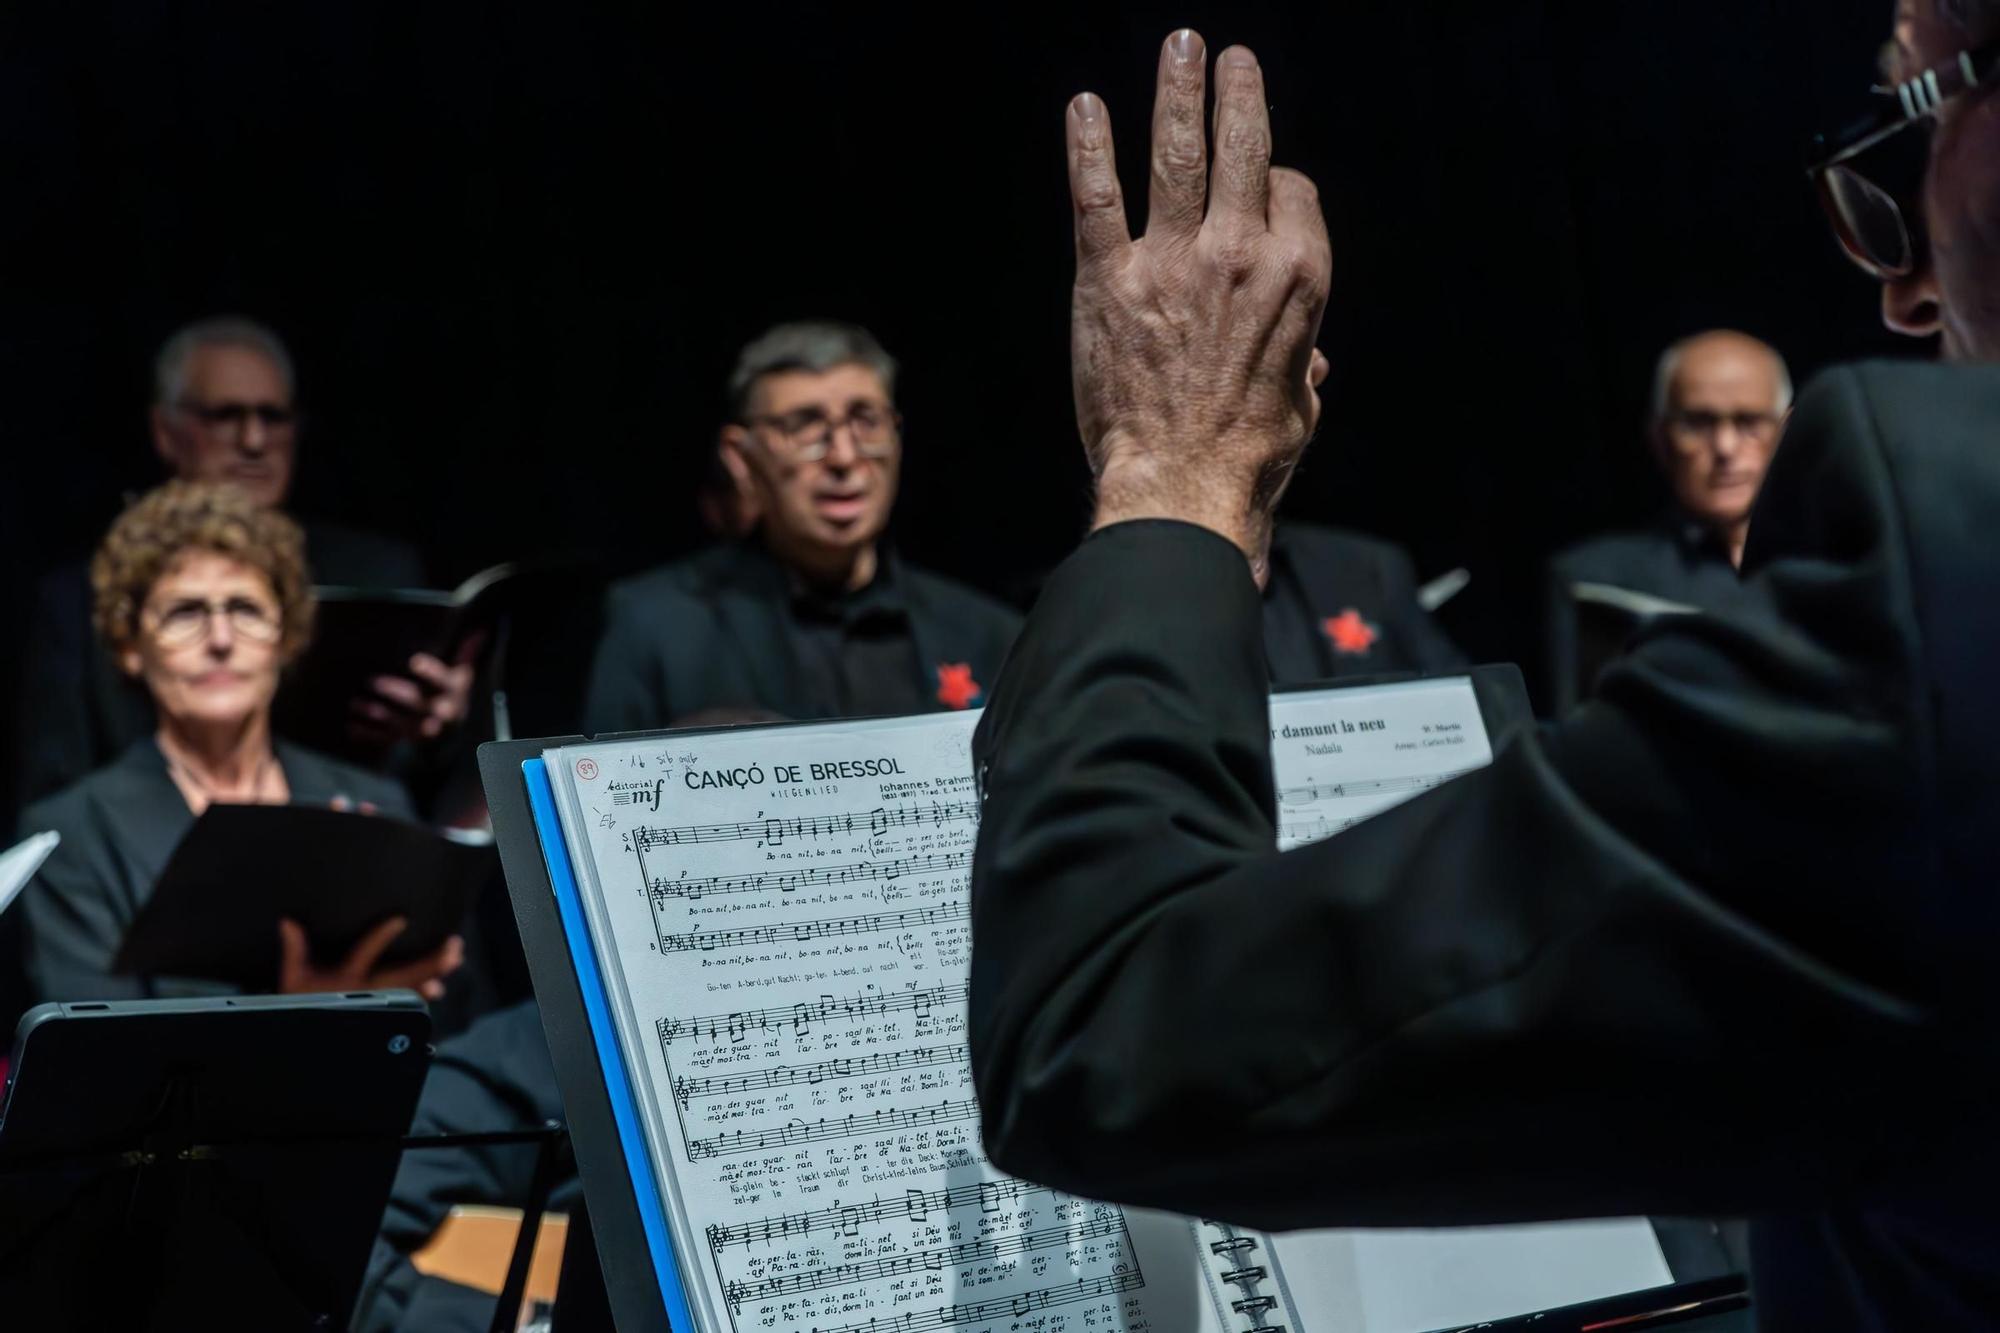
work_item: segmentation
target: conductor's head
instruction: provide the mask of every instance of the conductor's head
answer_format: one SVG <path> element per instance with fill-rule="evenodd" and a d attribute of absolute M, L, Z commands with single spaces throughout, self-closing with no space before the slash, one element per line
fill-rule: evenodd
<path fill-rule="evenodd" d="M 1890 91 L 1874 120 L 1823 141 L 1815 169 L 1822 201 L 1849 257 L 1883 283 L 1883 314 L 1890 328 L 1915 336 L 1941 335 L 1941 352 L 1948 360 L 2000 360 L 2000 0 L 1896 0 L 1893 35 L 1881 62 Z"/>
<path fill-rule="evenodd" d="M 187 325 L 166 340 L 156 358 L 150 423 L 154 447 L 173 476 L 185 481 L 234 483 L 259 505 L 274 507 L 284 504 L 292 479 L 297 430 L 293 364 L 284 343 L 269 328 L 241 316 L 218 316 Z"/>
<path fill-rule="evenodd" d="M 778 558 L 810 583 L 859 587 L 874 577 L 876 543 L 887 524 L 897 489 L 902 444 L 894 397 L 896 363 L 869 332 L 855 325 L 802 321 L 773 328 L 742 349 L 729 382 L 729 420 L 720 433 L 719 455 L 758 516 L 765 541 Z"/>
<path fill-rule="evenodd" d="M 207 734 L 263 733 L 282 667 L 303 648 L 310 634 L 313 604 L 300 531 L 292 521 L 233 486 L 172 481 L 141 497 L 114 522 L 92 561 L 91 576 L 97 630 L 121 668 L 152 695 L 163 733 L 188 740 Z"/>

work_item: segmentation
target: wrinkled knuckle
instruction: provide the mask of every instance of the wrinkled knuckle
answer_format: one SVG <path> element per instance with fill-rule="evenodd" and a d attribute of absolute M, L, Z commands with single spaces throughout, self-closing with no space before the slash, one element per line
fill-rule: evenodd
<path fill-rule="evenodd" d="M 1085 181 L 1079 185 L 1075 198 L 1077 208 L 1085 214 L 1097 214 L 1107 212 L 1120 206 L 1121 199 L 1115 184 Z"/>
<path fill-rule="evenodd" d="M 1282 178 L 1287 201 L 1294 207 L 1302 211 L 1317 208 L 1320 201 L 1319 191 L 1311 179 L 1297 172 L 1287 172 Z M 1278 178 L 1274 171 L 1274 179 Z"/>
<path fill-rule="evenodd" d="M 1292 286 L 1303 294 L 1310 296 L 1324 289 L 1329 281 L 1327 266 L 1322 263 L 1320 257 L 1309 249 L 1293 248 L 1285 257 L 1285 273 Z"/>
<path fill-rule="evenodd" d="M 1249 277 L 1258 269 L 1260 257 L 1257 248 L 1247 235 L 1232 233 L 1221 237 L 1211 253 L 1214 267 L 1232 279 L 1240 281 Z"/>
<path fill-rule="evenodd" d="M 1163 135 L 1155 150 L 1156 164 L 1161 171 L 1178 176 L 1198 172 L 1204 164 L 1204 143 L 1198 130 L 1185 131 L 1179 126 L 1174 131 Z"/>
<path fill-rule="evenodd" d="M 1257 123 L 1240 121 L 1230 125 L 1223 135 L 1223 146 L 1230 156 L 1241 159 L 1263 160 L 1268 158 L 1270 150 L 1270 134 L 1264 126 Z"/>

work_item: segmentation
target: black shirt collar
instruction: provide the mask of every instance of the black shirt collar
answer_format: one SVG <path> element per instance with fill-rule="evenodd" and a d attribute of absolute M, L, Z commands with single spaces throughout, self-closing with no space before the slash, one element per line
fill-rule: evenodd
<path fill-rule="evenodd" d="M 860 589 L 829 589 L 810 586 L 783 565 L 759 542 L 755 549 L 773 579 L 774 588 L 781 589 L 792 614 L 800 619 L 846 626 L 877 620 L 908 620 L 909 610 L 895 553 L 884 544 L 878 544 L 876 576 Z"/>
<path fill-rule="evenodd" d="M 1668 511 L 1663 517 L 1662 523 L 1682 557 L 1690 565 L 1717 563 L 1731 565 L 1729 553 L 1724 543 L 1709 526 L 1676 507 Z"/>

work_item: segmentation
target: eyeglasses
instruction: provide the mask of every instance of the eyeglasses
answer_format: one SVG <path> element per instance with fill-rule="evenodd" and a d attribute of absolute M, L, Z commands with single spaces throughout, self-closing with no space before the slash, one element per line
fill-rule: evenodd
<path fill-rule="evenodd" d="M 1977 87 L 2000 66 L 2000 40 L 1957 55 L 1956 60 L 1924 72 L 1892 88 L 1876 90 L 1888 100 L 1872 114 L 1839 133 L 1815 138 L 1808 170 L 1836 236 L 1848 256 L 1867 273 L 1884 282 L 1908 276 L 1922 265 L 1924 244 L 1919 203 L 1929 156 L 1929 136 L 1903 133 L 1914 126 L 1929 126 L 1946 103 Z"/>
<path fill-rule="evenodd" d="M 282 623 L 275 609 L 246 597 L 235 597 L 219 603 L 190 598 L 174 602 L 160 613 L 151 629 L 155 641 L 163 647 L 184 647 L 207 639 L 211 630 L 212 617 L 218 613 L 225 616 L 233 632 L 252 642 L 275 643 L 282 631 Z"/>
<path fill-rule="evenodd" d="M 828 454 L 835 432 L 844 426 L 850 430 L 856 452 L 865 459 L 887 458 L 896 452 L 901 416 L 887 404 L 854 403 L 843 417 L 831 417 L 819 408 L 803 408 L 790 413 L 747 417 L 742 424 L 766 426 L 788 461 L 817 462 Z"/>
<path fill-rule="evenodd" d="M 287 406 L 266 402 L 259 403 L 231 402 L 204 403 L 194 400 L 183 400 L 175 406 L 218 433 L 241 439 L 253 417 L 269 432 L 293 429 L 298 421 L 298 412 Z"/>
<path fill-rule="evenodd" d="M 1774 433 L 1780 422 L 1779 414 L 1769 412 L 1719 412 L 1702 409 L 1670 411 L 1663 420 L 1667 430 L 1677 437 L 1699 441 L 1716 440 L 1724 424 L 1730 426 L 1739 437 L 1759 439 Z"/>

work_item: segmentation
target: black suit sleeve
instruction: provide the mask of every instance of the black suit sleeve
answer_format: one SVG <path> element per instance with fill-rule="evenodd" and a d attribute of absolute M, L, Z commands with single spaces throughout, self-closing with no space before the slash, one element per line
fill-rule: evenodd
<path fill-rule="evenodd" d="M 666 697 L 665 668 L 656 639 L 662 628 L 654 623 L 662 613 L 655 607 L 650 615 L 644 601 L 613 590 L 607 600 L 604 630 L 596 651 L 584 697 L 582 730 L 589 735 L 664 727 L 675 717 L 672 701 Z"/>
<path fill-rule="evenodd" d="M 1079 1193 L 1274 1226 L 1444 1224 L 1635 1212 L 1747 1212 L 1848 1190 L 1905 1151 L 1941 1045 L 1923 964 L 1935 903 L 1884 911 L 1884 890 L 1922 898 L 1926 736 L 1912 686 L 1907 573 L 1852 383 L 1805 399 L 1766 492 L 1794 551 L 1766 572 L 1795 618 L 1777 631 L 1691 617 L 1635 651 L 1570 725 L 1508 745 L 1490 766 L 1319 845 L 1277 855 L 1257 598 L 1240 552 L 1208 531 L 1174 523 L 1128 523 L 1099 532 L 1060 570 L 1027 623 L 974 742 L 986 803 L 975 861 L 971 1042 L 988 1152 L 1002 1168 Z"/>
<path fill-rule="evenodd" d="M 34 1002 L 139 999 L 147 995 L 143 980 L 113 973 L 112 966 L 129 917 L 119 902 L 122 874 L 103 830 L 93 824 L 82 801 L 65 796 L 28 810 L 19 829 L 23 836 L 52 827 L 63 838 L 24 889 L 14 908 L 20 915 L 27 984 Z"/>

